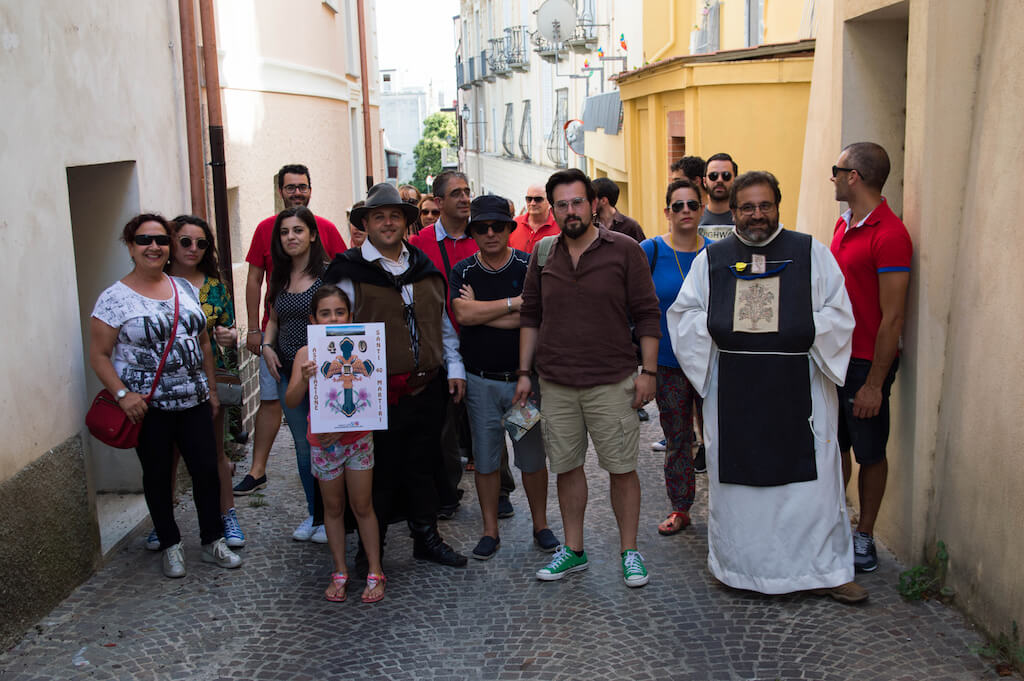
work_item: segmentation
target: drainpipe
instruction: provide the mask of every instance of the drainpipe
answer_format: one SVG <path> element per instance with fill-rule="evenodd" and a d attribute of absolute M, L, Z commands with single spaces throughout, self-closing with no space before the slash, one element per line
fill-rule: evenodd
<path fill-rule="evenodd" d="M 179 10 L 186 130 L 192 214 L 207 219 L 207 210 L 204 184 L 203 153 L 201 135 L 200 93 L 197 62 L 194 7 L 191 0 L 179 0 Z"/>
<path fill-rule="evenodd" d="M 234 291 L 226 185 L 226 171 L 219 76 L 215 21 L 212 0 L 199 0 L 200 17 L 203 40 L 204 70 L 206 89 L 212 176 L 214 196 L 214 207 L 218 253 L 222 274 L 228 285 L 228 290 Z"/>
<path fill-rule="evenodd" d="M 374 185 L 372 141 L 370 134 L 370 112 L 368 70 L 366 43 L 366 26 L 364 0 L 357 0 L 357 17 L 359 26 L 360 58 L 363 127 L 364 137 L 364 153 L 366 164 L 366 183 L 367 191 Z"/>

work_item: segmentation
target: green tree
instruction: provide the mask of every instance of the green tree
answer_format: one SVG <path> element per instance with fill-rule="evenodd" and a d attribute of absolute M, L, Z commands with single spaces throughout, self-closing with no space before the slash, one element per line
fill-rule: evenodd
<path fill-rule="evenodd" d="M 416 167 L 414 172 L 412 184 L 421 192 L 427 192 L 431 191 L 426 182 L 427 176 L 436 176 L 442 171 L 442 149 L 456 145 L 457 130 L 454 113 L 450 112 L 438 112 L 427 117 L 423 122 L 423 134 L 413 151 Z"/>

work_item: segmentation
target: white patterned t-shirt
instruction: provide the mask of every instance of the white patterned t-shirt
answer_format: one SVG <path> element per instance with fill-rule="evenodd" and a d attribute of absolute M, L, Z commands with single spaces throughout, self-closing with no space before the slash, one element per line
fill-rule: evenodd
<path fill-rule="evenodd" d="M 145 396 L 149 394 L 170 330 L 174 314 L 174 296 L 162 301 L 145 297 L 119 281 L 100 294 L 91 316 L 119 331 L 111 358 L 114 369 L 129 390 Z M 199 301 L 196 289 L 187 280 L 171 277 L 179 292 L 179 320 L 173 346 L 168 354 L 161 377 L 150 404 L 161 409 L 176 411 L 193 407 L 209 399 L 209 385 L 204 371 L 200 335 L 206 331 L 207 320 Z"/>

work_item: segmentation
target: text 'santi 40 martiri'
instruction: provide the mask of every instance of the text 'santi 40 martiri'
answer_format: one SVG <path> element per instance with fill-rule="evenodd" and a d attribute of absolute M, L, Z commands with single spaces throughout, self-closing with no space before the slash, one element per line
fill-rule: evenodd
<path fill-rule="evenodd" d="M 385 328 L 384 323 L 364 323 L 366 324 L 308 325 L 308 357 L 317 365 L 309 386 L 311 432 L 315 434 L 387 429 L 388 418 Z"/>

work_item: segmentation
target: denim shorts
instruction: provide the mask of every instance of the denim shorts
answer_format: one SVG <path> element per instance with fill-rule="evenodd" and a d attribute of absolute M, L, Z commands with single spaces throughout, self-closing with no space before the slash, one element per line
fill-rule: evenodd
<path fill-rule="evenodd" d="M 878 414 L 870 419 L 858 418 L 853 415 L 853 403 L 857 392 L 864 384 L 871 367 L 871 361 L 855 358 L 851 359 L 848 369 L 844 386 L 837 387 L 840 411 L 839 417 L 838 440 L 841 451 L 847 451 L 852 447 L 856 461 L 861 465 L 878 463 L 885 459 L 890 426 L 890 408 L 889 404 L 890 392 L 900 360 L 896 357 L 882 386 L 882 403 Z"/>
<path fill-rule="evenodd" d="M 260 401 L 270 401 L 279 399 L 279 393 L 277 381 L 271 374 L 265 359 L 261 356 L 259 362 L 260 362 L 259 375 L 260 397 Z"/>
<path fill-rule="evenodd" d="M 513 405 L 516 383 L 489 379 L 467 372 L 466 402 L 473 447 L 474 464 L 477 472 L 487 474 L 498 471 L 502 455 L 506 449 L 505 438 L 506 431 L 502 423 L 503 414 Z M 544 469 L 546 465 L 544 445 L 539 424 L 529 431 L 518 441 L 513 442 L 514 460 L 515 466 L 525 473 L 533 473 Z M 539 389 L 534 385 L 534 394 L 539 395 Z"/>

